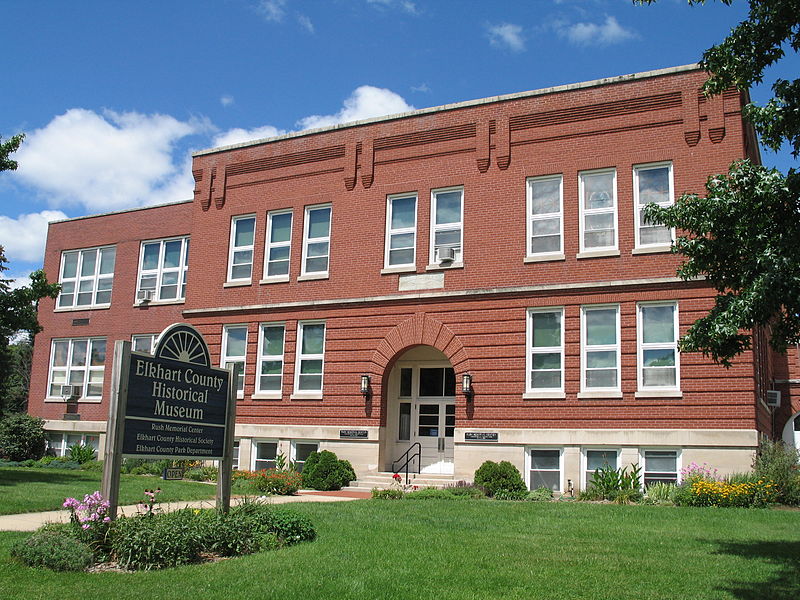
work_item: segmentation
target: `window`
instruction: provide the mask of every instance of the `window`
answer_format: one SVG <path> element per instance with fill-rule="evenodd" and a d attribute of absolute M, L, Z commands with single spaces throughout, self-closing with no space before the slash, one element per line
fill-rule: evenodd
<path fill-rule="evenodd" d="M 99 448 L 99 434 L 88 434 L 61 432 L 49 432 L 47 435 L 47 454 L 52 456 L 61 457 L 69 455 L 69 448 L 74 445 L 79 445 L 90 446 L 97 452 Z M 103 459 L 99 456 L 95 458 Z"/>
<path fill-rule="evenodd" d="M 585 490 L 593 480 L 594 473 L 598 470 L 605 468 L 618 469 L 618 450 L 598 449 L 596 450 L 585 450 L 585 457 L 584 488 Z"/>
<path fill-rule="evenodd" d="M 650 247 L 669 246 L 673 238 L 673 230 L 664 226 L 646 222 L 643 213 L 644 207 L 652 202 L 662 207 L 673 205 L 674 196 L 672 166 L 671 162 L 651 165 L 645 165 L 634 167 L 633 173 L 634 183 L 634 199 L 636 230 L 636 247 Z"/>
<path fill-rule="evenodd" d="M 646 487 L 654 483 L 678 483 L 678 451 L 674 450 L 646 450 L 644 453 L 644 486 Z"/>
<path fill-rule="evenodd" d="M 529 484 L 531 491 L 541 487 L 545 487 L 557 492 L 561 492 L 561 451 L 556 449 L 530 449 L 530 455 Z"/>
<path fill-rule="evenodd" d="M 295 371 L 295 394 L 322 393 L 324 354 L 325 328 L 325 322 L 298 322 L 298 331 L 297 357 Z"/>
<path fill-rule="evenodd" d="M 421 367 L 419 370 L 419 382 L 418 395 L 422 397 L 452 397 L 456 395 L 455 386 L 456 386 L 454 369 L 451 367 Z"/>
<path fill-rule="evenodd" d="M 297 472 L 302 472 L 306 460 L 312 452 L 317 452 L 319 446 L 317 442 L 294 442 L 293 447 L 294 458 L 293 456 L 294 467 Z"/>
<path fill-rule="evenodd" d="M 228 281 L 249 281 L 252 276 L 255 222 L 255 216 L 241 216 L 232 218 L 229 260 Z"/>
<path fill-rule="evenodd" d="M 226 369 L 231 365 L 241 365 L 238 371 L 238 375 L 236 381 L 237 397 L 242 399 L 244 388 L 244 373 L 246 361 L 247 326 L 225 326 L 223 330 L 222 353 L 222 368 Z"/>
<path fill-rule="evenodd" d="M 78 396 L 84 398 L 102 398 L 104 371 L 106 355 L 106 340 L 102 338 L 85 338 L 83 339 L 59 339 L 53 340 L 51 350 L 51 360 L 49 378 L 49 397 L 62 398 L 61 385 L 67 385 L 77 386 L 79 392 Z"/>
<path fill-rule="evenodd" d="M 115 246 L 63 252 L 59 282 L 61 286 L 61 291 L 58 298 L 58 308 L 102 307 L 110 305 L 115 261 Z"/>
<path fill-rule="evenodd" d="M 462 233 L 463 213 L 463 188 L 454 189 L 436 190 L 432 192 L 431 245 L 430 260 L 432 264 L 439 264 L 444 260 L 448 260 L 452 253 L 452 262 L 461 263 L 463 259 Z"/>
<path fill-rule="evenodd" d="M 582 391 L 620 391 L 620 356 L 619 333 L 619 306 L 604 306 L 582 307 Z"/>
<path fill-rule="evenodd" d="M 287 210 L 268 212 L 267 231 L 267 237 L 265 259 L 264 280 L 284 281 L 289 279 L 289 274 L 292 227 L 292 210 Z"/>
<path fill-rule="evenodd" d="M 638 305 L 638 333 L 639 337 L 638 352 L 638 389 L 656 389 L 660 388 L 677 390 L 679 385 L 678 324 L 677 304 L 673 302 L 667 303 L 643 303 Z"/>
<path fill-rule="evenodd" d="M 415 251 L 416 245 L 416 211 L 417 199 L 416 195 L 389 196 L 387 204 L 387 223 L 385 259 L 386 268 L 394 267 L 414 267 L 416 259 Z"/>
<path fill-rule="evenodd" d="M 185 298 L 188 261 L 189 237 L 175 239 L 151 241 L 142 243 L 137 292 L 137 301 L 139 297 L 138 291 L 150 290 L 152 300 L 159 301 L 181 300 Z"/>
<path fill-rule="evenodd" d="M 527 392 L 531 393 L 542 390 L 555 391 L 563 391 L 563 373 L 564 357 L 563 334 L 563 309 L 531 309 L 528 313 L 528 368 L 529 376 L 527 384 Z"/>
<path fill-rule="evenodd" d="M 260 328 L 257 386 L 257 393 L 271 393 L 279 396 L 282 389 L 282 381 L 285 329 L 283 324 L 262 324 Z"/>
<path fill-rule="evenodd" d="M 132 350 L 136 352 L 141 352 L 149 354 L 152 354 L 158 334 L 141 334 L 141 335 L 132 335 Z"/>
<path fill-rule="evenodd" d="M 407 402 L 401 402 L 399 405 L 398 438 L 401 441 L 406 441 L 410 440 L 411 430 L 411 403 Z"/>
<path fill-rule="evenodd" d="M 562 254 L 562 223 L 563 189 L 562 175 L 532 178 L 527 180 L 528 226 L 528 237 L 527 256 L 533 256 L 555 254 Z"/>
<path fill-rule="evenodd" d="M 303 251 L 302 275 L 308 274 L 322 276 L 327 276 L 329 268 L 331 209 L 330 205 L 307 207 L 305 213 Z"/>
<path fill-rule="evenodd" d="M 240 441 L 240 440 L 236 439 L 238 440 L 234 440 L 233 448 L 232 461 L 232 469 L 237 470 L 239 467 Z"/>
<path fill-rule="evenodd" d="M 267 469 L 274 469 L 276 466 L 276 460 L 278 447 L 278 443 L 274 441 L 269 442 L 257 442 L 255 445 L 255 450 L 253 463 L 255 472 L 256 471 Z"/>
<path fill-rule="evenodd" d="M 581 220 L 581 251 L 617 250 L 616 223 L 617 219 L 616 208 L 616 170 L 609 170 L 585 172 L 579 174 L 579 185 Z"/>

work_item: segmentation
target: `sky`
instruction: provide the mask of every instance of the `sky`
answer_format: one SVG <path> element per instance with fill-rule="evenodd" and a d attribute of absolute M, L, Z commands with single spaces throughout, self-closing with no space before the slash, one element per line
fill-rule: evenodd
<path fill-rule="evenodd" d="M 0 0 L 0 135 L 4 140 L 23 131 L 27 139 L 12 157 L 20 163 L 17 171 L 0 173 L 0 241 L 9 262 L 5 276 L 26 283 L 29 272 L 41 267 L 48 221 L 192 198 L 191 152 L 296 131 L 451 103 L 693 63 L 747 15 L 747 2 L 735 0 L 731 7 L 718 2 L 692 7 L 684 0 L 662 0 L 651 6 L 634 6 L 630 0 L 213 0 L 110 2 L 103 0 L 17 2 Z M 775 77 L 794 79 L 800 71 L 800 58 L 792 51 L 750 95 L 763 105 Z M 762 149 L 763 164 L 785 171 L 799 165 L 787 150 L 777 153 Z"/>

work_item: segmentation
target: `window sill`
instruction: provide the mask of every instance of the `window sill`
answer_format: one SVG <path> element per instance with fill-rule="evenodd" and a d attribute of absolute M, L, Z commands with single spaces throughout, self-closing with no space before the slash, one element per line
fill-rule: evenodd
<path fill-rule="evenodd" d="M 72 312 L 92 310 L 105 310 L 110 309 L 111 305 L 110 303 L 108 304 L 91 306 L 71 307 L 58 307 L 54 309 L 54 312 Z"/>
<path fill-rule="evenodd" d="M 323 273 L 316 273 L 300 275 L 297 279 L 297 281 L 301 281 L 320 280 L 329 278 L 328 272 Z"/>
<path fill-rule="evenodd" d="M 223 284 L 223 288 L 227 288 L 238 287 L 248 286 L 252 284 L 251 278 L 246 280 L 234 281 L 228 281 Z"/>
<path fill-rule="evenodd" d="M 522 400 L 535 400 L 558 399 L 566 399 L 566 394 L 562 391 L 549 391 L 541 390 L 543 391 L 531 392 L 527 392 L 522 395 Z"/>
<path fill-rule="evenodd" d="M 290 281 L 290 275 L 285 276 L 271 277 L 260 280 L 258 284 L 262 285 L 280 283 L 285 283 Z"/>
<path fill-rule="evenodd" d="M 585 391 L 577 394 L 577 399 L 623 399 L 623 394 L 619 391 Z"/>
<path fill-rule="evenodd" d="M 683 394 L 681 390 L 643 390 L 635 392 L 634 398 L 682 398 Z"/>
<path fill-rule="evenodd" d="M 321 392 L 313 392 L 311 393 L 295 393 L 290 396 L 290 400 L 322 400 L 323 396 Z"/>
<path fill-rule="evenodd" d="M 76 402 L 79 404 L 98 404 L 102 402 L 102 398 L 88 398 L 82 397 Z M 62 398 L 58 397 L 46 397 L 43 402 L 50 403 L 60 403 L 65 405 L 69 404 Z"/>
<path fill-rule="evenodd" d="M 599 250 L 587 251 L 579 252 L 576 256 L 577 259 L 595 258 L 604 257 L 619 257 L 620 253 L 618 249 L 607 249 L 605 250 Z"/>
<path fill-rule="evenodd" d="M 659 253 L 669 253 L 673 250 L 671 245 L 661 245 L 659 246 L 645 247 L 635 248 L 631 251 L 632 255 L 639 255 Z"/>
<path fill-rule="evenodd" d="M 546 262 L 551 261 L 561 261 L 565 260 L 565 255 L 562 253 L 556 253 L 552 254 L 532 255 L 526 256 L 522 261 L 527 264 L 530 263 Z"/>
<path fill-rule="evenodd" d="M 459 269 L 464 267 L 464 262 L 454 262 L 448 265 L 436 264 L 429 264 L 425 267 L 426 271 L 443 270 Z"/>
<path fill-rule="evenodd" d="M 185 304 L 185 299 L 178 299 L 174 300 L 154 300 L 143 302 L 144 301 L 135 302 L 133 306 L 136 307 L 144 307 L 153 306 L 170 305 Z"/>
<path fill-rule="evenodd" d="M 412 273 L 416 272 L 416 268 L 415 265 L 407 265 L 405 266 L 400 266 L 386 267 L 381 270 L 380 273 L 381 274 Z"/>
<path fill-rule="evenodd" d="M 251 399 L 256 400 L 282 400 L 282 393 L 278 392 L 276 393 L 257 393 L 251 395 Z"/>

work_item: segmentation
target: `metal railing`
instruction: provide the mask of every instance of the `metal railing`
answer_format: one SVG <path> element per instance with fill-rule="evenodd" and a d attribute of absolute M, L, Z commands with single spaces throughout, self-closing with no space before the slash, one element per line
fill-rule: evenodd
<path fill-rule="evenodd" d="M 405 469 L 405 484 L 409 485 L 409 465 L 414 458 L 417 458 L 417 469 L 416 474 L 420 473 L 421 444 L 418 442 L 413 443 L 403 455 L 392 463 L 392 471 L 396 474 Z M 398 469 L 394 466 L 402 461 L 404 461 Z"/>

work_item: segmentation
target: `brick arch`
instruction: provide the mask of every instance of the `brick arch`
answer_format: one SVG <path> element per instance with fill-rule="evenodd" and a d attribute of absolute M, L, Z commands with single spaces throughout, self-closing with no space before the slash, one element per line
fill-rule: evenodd
<path fill-rule="evenodd" d="M 402 353 L 412 347 L 422 345 L 434 347 L 440 351 L 448 358 L 456 373 L 469 372 L 469 359 L 468 354 L 461 341 L 446 325 L 424 313 L 417 313 L 412 317 L 402 322 L 389 332 L 380 343 L 371 358 L 370 369 L 372 373 L 382 379 L 387 370 Z"/>

